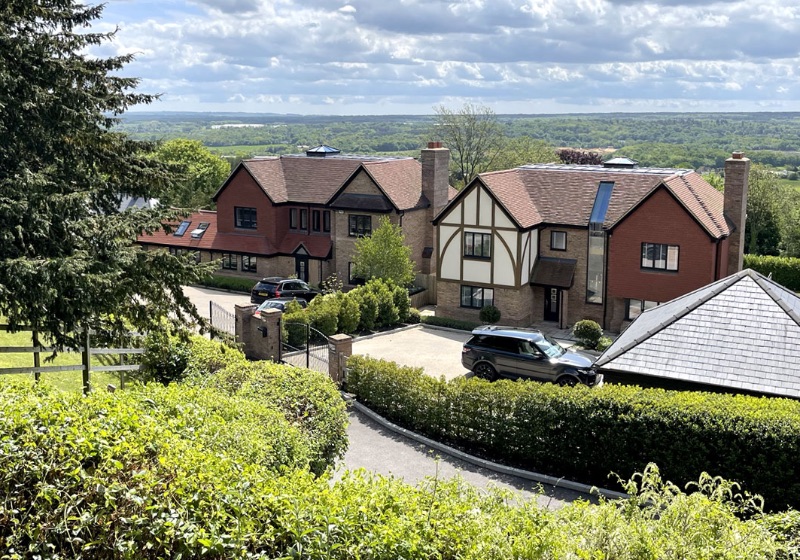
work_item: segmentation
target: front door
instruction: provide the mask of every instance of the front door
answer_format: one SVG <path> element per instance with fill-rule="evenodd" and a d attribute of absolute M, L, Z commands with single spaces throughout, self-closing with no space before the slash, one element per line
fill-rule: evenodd
<path fill-rule="evenodd" d="M 302 256 L 295 256 L 296 271 L 296 275 L 298 279 L 308 282 L 309 276 L 308 269 L 309 261 L 308 257 Z"/>
<path fill-rule="evenodd" d="M 544 290 L 544 320 L 558 322 L 559 320 L 559 315 L 561 292 L 560 288 L 550 287 L 546 287 Z"/>

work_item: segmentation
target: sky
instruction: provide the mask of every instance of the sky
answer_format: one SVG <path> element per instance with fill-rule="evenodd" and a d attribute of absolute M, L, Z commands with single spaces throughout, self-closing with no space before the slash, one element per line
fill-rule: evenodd
<path fill-rule="evenodd" d="M 800 0 L 763 0 L 714 2 L 685 0 L 306 0 L 108 0 L 102 19 L 93 24 L 94 31 L 119 29 L 114 40 L 92 51 L 99 56 L 134 53 L 136 60 L 127 66 L 124 74 L 139 77 L 141 92 L 163 95 L 155 104 L 133 110 L 240 112 L 323 115 L 432 114 L 436 105 L 458 110 L 465 103 L 487 106 L 499 114 L 732 111 L 800 111 Z"/>

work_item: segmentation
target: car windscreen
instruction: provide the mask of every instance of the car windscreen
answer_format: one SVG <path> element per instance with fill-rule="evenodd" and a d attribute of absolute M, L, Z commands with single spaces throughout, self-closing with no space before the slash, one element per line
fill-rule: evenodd
<path fill-rule="evenodd" d="M 548 336 L 544 335 L 541 340 L 537 341 L 535 344 L 544 354 L 551 358 L 557 358 L 563 355 L 566 351 L 560 344 Z"/>

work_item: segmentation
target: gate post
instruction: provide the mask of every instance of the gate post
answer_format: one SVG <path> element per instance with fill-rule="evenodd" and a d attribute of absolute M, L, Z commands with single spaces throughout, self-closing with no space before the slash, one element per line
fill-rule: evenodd
<path fill-rule="evenodd" d="M 337 334 L 328 338 L 328 358 L 329 374 L 332 380 L 338 385 L 343 384 L 346 362 L 347 358 L 352 354 L 352 337 L 345 334 Z"/>
<path fill-rule="evenodd" d="M 280 320 L 282 313 L 276 309 L 266 309 L 260 313 L 260 318 L 256 318 L 253 314 L 257 306 L 253 305 L 236 305 L 236 341 L 243 345 L 243 351 L 246 357 L 251 360 L 271 360 L 276 362 L 280 360 L 280 351 L 281 337 Z"/>

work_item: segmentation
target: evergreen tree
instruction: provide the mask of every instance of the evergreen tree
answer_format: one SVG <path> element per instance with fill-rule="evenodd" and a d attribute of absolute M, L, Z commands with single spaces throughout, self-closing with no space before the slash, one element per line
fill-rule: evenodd
<path fill-rule="evenodd" d="M 354 276 L 368 280 L 375 278 L 392 281 L 399 286 L 407 286 L 413 282 L 414 278 L 413 262 L 410 257 L 412 251 L 404 242 L 404 236 L 400 227 L 391 223 L 388 218 L 382 217 L 378 227 L 370 236 L 359 238 L 356 242 L 356 253 L 354 257 Z"/>
<path fill-rule="evenodd" d="M 134 243 L 138 233 L 156 231 L 164 220 L 174 218 L 163 209 L 119 212 L 121 194 L 157 198 L 170 187 L 171 178 L 160 162 L 148 156 L 155 146 L 133 141 L 113 130 L 118 116 L 131 106 L 152 101 L 155 97 L 135 92 L 138 80 L 117 74 L 132 59 L 130 55 L 99 59 L 88 54 L 92 48 L 109 41 L 113 34 L 91 32 L 90 25 L 101 17 L 102 6 L 87 7 L 73 0 L 7 0 L 0 5 L 0 314 L 13 329 L 27 325 L 51 336 L 56 347 L 75 347 L 79 330 L 87 326 L 101 332 L 116 332 L 125 327 L 148 329 L 168 314 L 175 321 L 198 314 L 181 290 L 181 284 L 199 279 L 205 268 L 195 266 L 190 256 L 179 258 L 162 251 L 146 252 Z"/>

